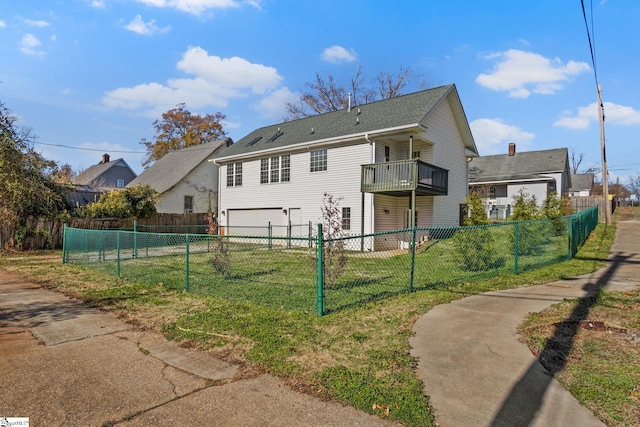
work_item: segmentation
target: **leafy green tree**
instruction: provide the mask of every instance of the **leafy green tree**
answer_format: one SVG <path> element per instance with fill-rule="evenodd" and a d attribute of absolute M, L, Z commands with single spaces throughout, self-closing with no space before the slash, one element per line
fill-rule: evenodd
<path fill-rule="evenodd" d="M 483 225 L 488 223 L 487 213 L 484 206 L 481 196 L 476 192 L 471 192 L 467 198 L 467 203 L 469 214 L 464 220 L 464 225 Z"/>
<path fill-rule="evenodd" d="M 540 219 L 543 215 L 537 205 L 537 201 L 534 195 L 531 195 L 525 192 L 524 188 L 519 190 L 517 194 L 513 197 L 514 201 L 513 205 L 513 211 L 509 219 L 515 221 L 524 220 Z"/>
<path fill-rule="evenodd" d="M 140 143 L 146 147 L 147 157 L 142 164 L 146 166 L 158 160 L 170 152 L 187 147 L 214 141 L 225 137 L 226 133 L 223 128 L 224 115 L 219 112 L 202 116 L 187 111 L 185 103 L 180 103 L 177 107 L 162 114 L 162 120 L 156 120 L 153 124 L 156 134 L 152 141 L 143 138 Z"/>
<path fill-rule="evenodd" d="M 9 226 L 16 226 L 20 224 L 29 216 L 54 216 L 64 212 L 67 207 L 65 200 L 65 193 L 69 191 L 69 187 L 56 183 L 52 178 L 57 172 L 57 166 L 55 162 L 46 159 L 33 149 L 32 145 L 35 140 L 35 136 L 30 129 L 17 127 L 17 118 L 0 101 L 0 225 Z"/>
<path fill-rule="evenodd" d="M 149 186 L 140 185 L 130 188 L 117 190 L 115 189 L 101 196 L 97 202 L 91 203 L 78 209 L 78 215 L 90 218 L 148 218 L 154 215 L 156 212 L 155 204 L 157 196 L 157 192 Z"/>

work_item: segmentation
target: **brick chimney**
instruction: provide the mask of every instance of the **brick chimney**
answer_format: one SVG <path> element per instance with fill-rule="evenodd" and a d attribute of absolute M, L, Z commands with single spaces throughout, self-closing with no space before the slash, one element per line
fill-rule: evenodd
<path fill-rule="evenodd" d="M 103 164 L 105 164 L 109 162 L 110 161 L 110 157 L 109 154 L 106 153 L 102 155 L 102 159 L 100 163 Z"/>
<path fill-rule="evenodd" d="M 509 143 L 508 146 L 508 155 L 510 156 L 514 156 L 516 152 L 516 144 L 514 143 Z"/>

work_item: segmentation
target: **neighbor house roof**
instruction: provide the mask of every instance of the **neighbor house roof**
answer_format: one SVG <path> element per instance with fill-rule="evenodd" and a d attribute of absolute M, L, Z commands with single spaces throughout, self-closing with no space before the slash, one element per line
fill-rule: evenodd
<path fill-rule="evenodd" d="M 571 174 L 571 181 L 572 185 L 569 191 L 573 191 L 590 190 L 593 188 L 594 180 L 594 173 L 588 173 L 586 174 Z"/>
<path fill-rule="evenodd" d="M 480 184 L 504 182 L 523 181 L 549 180 L 548 173 L 561 173 L 568 169 L 568 150 L 564 148 L 516 153 L 510 156 L 509 154 L 476 157 L 471 160 L 469 166 L 469 184 Z"/>
<path fill-rule="evenodd" d="M 462 133 L 462 137 L 469 156 L 477 156 L 477 149 L 467 122 L 465 114 L 459 99 L 455 85 L 448 85 L 357 106 L 346 109 L 307 117 L 260 128 L 255 130 L 238 141 L 216 157 L 216 161 L 224 161 L 265 151 L 273 151 L 295 146 L 299 144 L 339 142 L 348 139 L 362 139 L 368 136 L 373 136 L 386 132 L 391 133 L 420 127 L 432 111 L 448 97 L 458 126 Z"/>
<path fill-rule="evenodd" d="M 161 194 L 171 189 L 177 184 L 194 169 L 203 162 L 207 160 L 219 149 L 231 143 L 231 139 L 227 138 L 185 148 L 168 153 L 142 172 L 139 176 L 129 183 L 126 187 L 132 187 L 138 185 L 148 185 Z"/>
<path fill-rule="evenodd" d="M 125 167 L 131 172 L 132 176 L 136 177 L 136 174 L 122 158 L 120 158 L 115 160 L 106 162 L 101 162 L 88 168 L 76 176 L 72 181 L 73 184 L 84 185 L 100 185 L 104 184 L 99 180 L 104 174 L 114 167 L 118 166 Z"/>

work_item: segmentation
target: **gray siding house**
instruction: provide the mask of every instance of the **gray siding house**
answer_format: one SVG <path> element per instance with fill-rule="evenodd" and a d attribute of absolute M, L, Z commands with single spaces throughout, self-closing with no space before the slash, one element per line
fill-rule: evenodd
<path fill-rule="evenodd" d="M 112 188 L 123 188 L 137 176 L 137 175 L 122 158 L 115 160 L 110 160 L 110 155 L 105 153 L 99 163 L 88 168 L 82 172 L 72 180 L 73 184 L 88 186 L 94 186 Z"/>
<path fill-rule="evenodd" d="M 535 196 L 537 203 L 541 206 L 549 195 L 554 193 L 561 197 L 567 194 L 571 185 L 571 177 L 569 169 L 568 152 L 567 148 L 563 148 L 517 153 L 515 144 L 509 143 L 508 154 L 476 157 L 470 160 L 469 169 L 469 185 L 471 189 L 481 189 L 488 216 L 495 219 L 504 219 L 509 216 L 514 197 L 522 190 L 530 195 Z"/>

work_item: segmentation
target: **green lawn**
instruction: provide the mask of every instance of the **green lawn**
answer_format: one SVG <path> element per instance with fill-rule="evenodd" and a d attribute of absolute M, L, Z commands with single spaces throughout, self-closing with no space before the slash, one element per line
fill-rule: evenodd
<path fill-rule="evenodd" d="M 212 254 L 193 255 L 189 269 L 195 274 L 189 286 L 198 292 L 184 292 L 184 258 L 176 255 L 126 261 L 121 264 L 121 278 L 114 277 L 114 262 L 109 267 L 109 275 L 94 269 L 108 267 L 107 263 L 84 265 L 62 264 L 60 251 L 33 255 L 7 255 L 0 257 L 0 268 L 20 274 L 27 279 L 83 299 L 88 303 L 110 310 L 144 328 L 164 332 L 167 337 L 193 347 L 204 349 L 221 358 L 261 372 L 268 372 L 287 379 L 299 389 L 336 399 L 366 412 L 381 415 L 383 411 L 372 407 L 374 403 L 390 407 L 390 418 L 409 426 L 434 426 L 435 421 L 421 383 L 414 374 L 415 361 L 410 355 L 409 340 L 414 322 L 433 306 L 481 292 L 547 282 L 590 272 L 604 265 L 616 229 L 599 225 L 573 260 L 514 275 L 508 262 L 496 269 L 501 275 L 470 281 L 471 273 L 460 269 L 452 254 L 453 239 L 440 240 L 428 248 L 422 247 L 416 257 L 416 292 L 407 293 L 406 270 L 411 261 L 407 254 L 384 258 L 351 256 L 336 289 L 327 292 L 327 308 L 342 307 L 325 316 L 317 316 L 314 309 L 315 283 L 306 251 L 244 250 L 231 252 L 231 281 L 222 281 L 207 261 Z M 353 306 L 349 303 L 380 291 L 389 291 L 388 297 Z M 282 304 L 265 304 L 264 299 L 273 296 L 301 309 L 290 308 Z M 254 302 L 242 293 L 248 288 L 253 288 Z M 548 255 L 545 251 L 545 263 L 559 255 Z M 510 253 L 506 245 L 494 250 Z M 564 245 L 550 242 L 549 249 Z M 528 265 L 524 257 L 519 261 Z"/>

